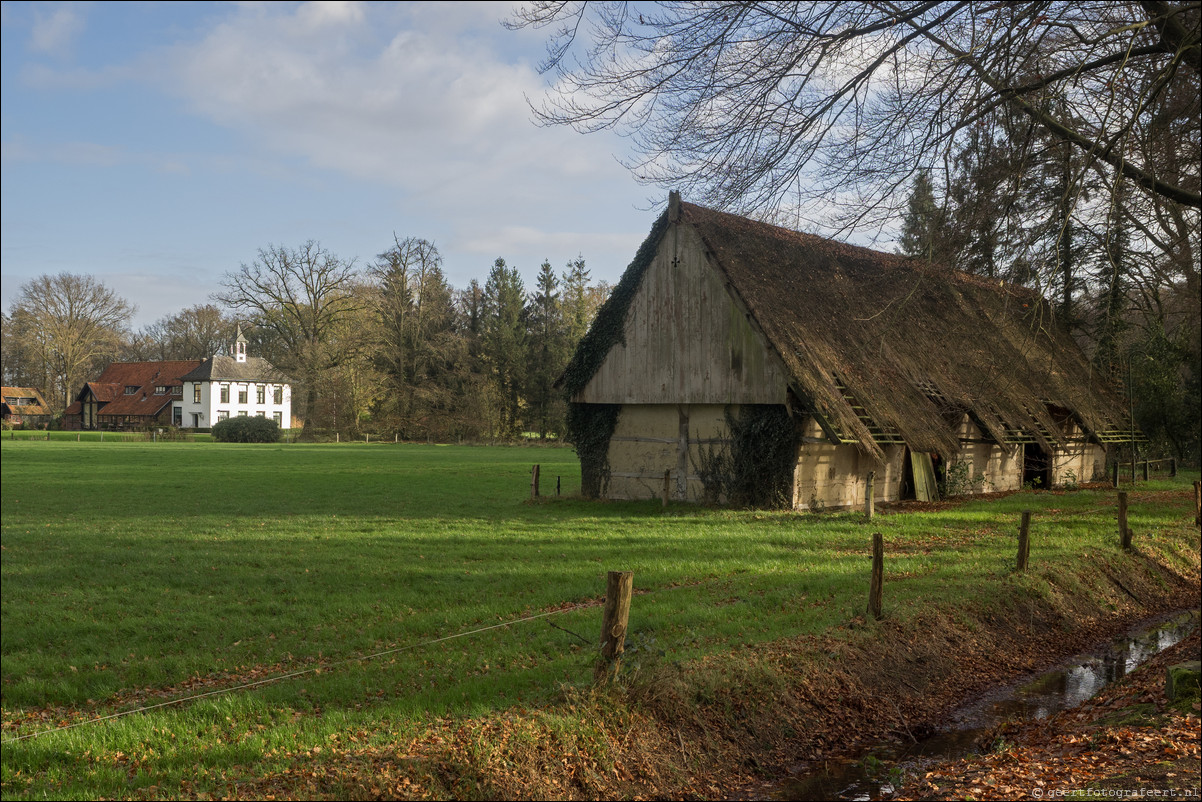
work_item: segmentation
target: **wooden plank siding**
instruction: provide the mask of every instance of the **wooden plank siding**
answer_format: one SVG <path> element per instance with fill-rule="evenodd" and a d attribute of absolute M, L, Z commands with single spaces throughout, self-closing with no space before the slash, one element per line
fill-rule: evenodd
<path fill-rule="evenodd" d="M 730 294 L 720 273 L 708 262 L 702 242 L 690 227 L 674 225 L 662 241 L 629 309 L 625 323 L 625 343 L 614 346 L 588 384 L 572 400 L 590 403 L 650 404 L 785 404 L 788 383 L 783 365 Z"/>

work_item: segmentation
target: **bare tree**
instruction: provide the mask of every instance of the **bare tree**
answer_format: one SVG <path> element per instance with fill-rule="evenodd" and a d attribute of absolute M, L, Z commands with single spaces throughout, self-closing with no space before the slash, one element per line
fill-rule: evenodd
<path fill-rule="evenodd" d="M 249 316 L 252 322 L 268 331 L 277 349 L 277 365 L 302 380 L 306 400 L 303 427 L 310 431 L 322 372 L 337 366 L 351 354 L 346 342 L 336 337 L 344 319 L 364 306 L 362 296 L 354 291 L 357 272 L 354 262 L 341 260 L 312 240 L 296 248 L 270 246 L 259 250 L 258 258 L 249 265 L 243 264 L 238 271 L 226 274 L 222 283 L 223 290 L 213 298 L 235 312 Z"/>
<path fill-rule="evenodd" d="M 235 337 L 236 322 L 224 314 L 216 305 L 204 304 L 186 308 L 175 314 L 163 318 L 145 327 L 131 339 L 129 346 L 131 355 L 139 360 L 175 360 L 202 359 L 227 350 Z"/>
<path fill-rule="evenodd" d="M 16 301 L 11 308 L 10 321 L 27 363 L 25 375 L 38 378 L 47 402 L 56 413 L 63 411 L 89 374 L 118 353 L 134 308 L 114 292 L 89 275 L 61 273 L 56 275 L 43 275 L 23 285 Z"/>
<path fill-rule="evenodd" d="M 1005 3 L 860 1 L 856 2 L 569 3 L 536 1 L 519 10 L 509 26 L 552 28 L 544 69 L 557 75 L 548 97 L 536 110 L 540 121 L 590 131 L 614 126 L 631 134 L 637 156 L 629 165 L 642 181 L 682 188 L 704 203 L 741 212 L 768 212 L 786 207 L 842 209 L 834 220 L 844 225 L 882 222 L 897 209 L 916 170 L 945 164 L 974 122 L 1002 107 L 1024 116 L 1047 136 L 1078 151 L 1086 165 L 1103 164 L 1146 193 L 1195 210 L 1201 206 L 1197 137 L 1176 141 L 1177 159 L 1192 168 L 1169 176 L 1135 145 L 1152 120 L 1150 110 L 1166 93 L 1192 97 L 1194 119 L 1198 118 L 1199 5 L 1195 3 L 1031 0 Z"/>

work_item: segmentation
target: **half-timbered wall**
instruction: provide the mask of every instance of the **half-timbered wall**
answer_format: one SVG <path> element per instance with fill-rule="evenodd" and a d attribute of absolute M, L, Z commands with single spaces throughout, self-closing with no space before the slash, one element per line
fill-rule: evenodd
<path fill-rule="evenodd" d="M 1052 484 L 1056 486 L 1072 484 L 1105 478 L 1106 452 L 1103 447 L 1088 440 L 1085 434 L 1076 423 L 1070 422 L 1065 426 L 1063 446 L 1055 450 L 1052 457 Z"/>
<path fill-rule="evenodd" d="M 1007 491 L 1021 489 L 1023 482 L 1023 466 L 1024 446 L 1016 445 L 1007 450 L 987 438 L 977 425 L 972 422 L 968 415 L 964 415 L 959 425 L 959 437 L 962 445 L 959 454 L 949 461 L 948 470 L 955 464 L 967 464 L 967 479 L 971 486 L 971 492 L 982 493 Z M 958 488 L 966 492 L 970 488 Z"/>
<path fill-rule="evenodd" d="M 862 506 L 866 498 L 867 474 L 874 471 L 874 499 L 881 502 L 898 500 L 904 467 L 905 446 L 884 446 L 885 458 L 882 462 L 863 452 L 854 444 L 836 445 L 822 441 L 825 437 L 818 425 L 810 419 L 803 428 L 803 441 L 794 475 L 794 508 L 807 510 L 820 509 L 833 509 Z"/>
<path fill-rule="evenodd" d="M 606 497 L 613 499 L 648 499 L 662 497 L 665 470 L 669 472 L 669 493 L 672 500 L 700 502 L 706 498 L 699 470 L 709 449 L 720 450 L 729 434 L 725 418 L 726 405 L 655 404 L 624 406 L 610 441 L 608 455 L 610 475 Z"/>

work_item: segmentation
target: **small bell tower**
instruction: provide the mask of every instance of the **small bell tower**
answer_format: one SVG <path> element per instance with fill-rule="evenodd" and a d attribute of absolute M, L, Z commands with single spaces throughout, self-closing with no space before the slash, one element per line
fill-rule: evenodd
<path fill-rule="evenodd" d="M 247 340 L 242 332 L 240 324 L 238 324 L 234 346 L 234 354 L 235 358 L 238 363 L 245 363 L 247 360 Z"/>

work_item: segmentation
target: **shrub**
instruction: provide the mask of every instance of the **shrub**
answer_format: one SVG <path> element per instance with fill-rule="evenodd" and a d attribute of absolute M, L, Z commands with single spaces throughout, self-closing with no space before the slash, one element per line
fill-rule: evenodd
<path fill-rule="evenodd" d="M 278 442 L 281 437 L 281 430 L 279 426 L 274 420 L 259 416 L 236 416 L 216 423 L 211 430 L 213 439 L 220 442 L 253 443 L 271 443 Z"/>

